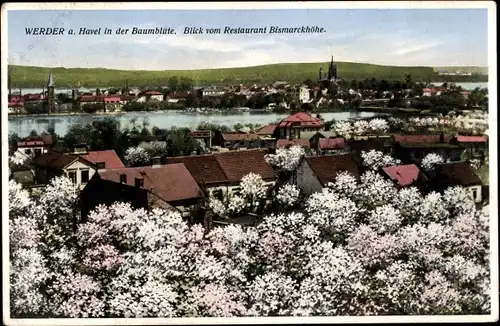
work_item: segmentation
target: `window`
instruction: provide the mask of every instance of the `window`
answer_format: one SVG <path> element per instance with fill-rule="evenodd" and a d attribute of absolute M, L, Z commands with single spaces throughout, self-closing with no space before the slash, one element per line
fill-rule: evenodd
<path fill-rule="evenodd" d="M 25 154 L 30 155 L 31 155 L 32 151 L 31 153 L 31 149 L 26 149 L 25 152 Z"/>
<path fill-rule="evenodd" d="M 76 184 L 77 183 L 76 176 L 76 172 L 68 172 L 68 177 L 72 182 L 72 183 Z"/>
<path fill-rule="evenodd" d="M 221 189 L 217 189 L 212 192 L 212 194 L 214 197 L 215 198 L 221 201 L 222 201 L 223 197 L 223 194 Z"/>
<path fill-rule="evenodd" d="M 241 191 L 241 187 L 236 187 L 232 189 L 232 194 L 235 195 L 239 195 Z"/>
<path fill-rule="evenodd" d="M 478 198 L 478 192 L 477 188 L 473 188 L 472 191 L 472 195 L 474 200 L 476 201 Z"/>
<path fill-rule="evenodd" d="M 87 170 L 85 170 L 81 172 L 81 182 L 83 183 L 87 183 L 89 180 L 89 171 Z"/>

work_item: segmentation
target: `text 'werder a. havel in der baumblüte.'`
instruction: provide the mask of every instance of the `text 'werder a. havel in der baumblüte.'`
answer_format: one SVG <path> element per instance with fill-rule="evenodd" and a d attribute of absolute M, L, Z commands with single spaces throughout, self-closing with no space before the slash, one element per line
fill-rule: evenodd
<path fill-rule="evenodd" d="M 177 35 L 176 29 L 171 27 L 139 28 L 135 27 L 126 28 L 120 27 L 115 28 L 101 27 L 80 27 L 71 29 L 44 27 L 33 27 L 29 28 L 25 28 L 26 35 L 45 35 L 49 36 L 62 35 Z M 181 34 L 198 35 L 209 34 L 207 35 L 222 34 L 229 34 L 233 35 L 244 34 L 300 34 L 325 33 L 326 31 L 323 27 L 317 26 L 294 26 L 286 27 L 276 26 L 254 27 L 237 27 L 233 26 L 217 27 L 210 28 L 197 26 L 188 26 L 181 28 Z"/>

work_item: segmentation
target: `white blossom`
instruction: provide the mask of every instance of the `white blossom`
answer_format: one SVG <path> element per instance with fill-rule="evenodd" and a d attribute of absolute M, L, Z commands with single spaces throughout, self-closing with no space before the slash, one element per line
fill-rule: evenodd
<path fill-rule="evenodd" d="M 129 166 L 144 166 L 149 164 L 150 160 L 150 156 L 146 150 L 144 148 L 140 147 L 131 147 L 126 150 L 125 157 L 125 159 Z"/>
<path fill-rule="evenodd" d="M 291 184 L 286 184 L 281 187 L 278 190 L 276 197 L 276 200 L 281 204 L 286 206 L 284 207 L 291 207 L 295 205 L 298 201 L 299 199 L 300 191 L 295 185 Z"/>
<path fill-rule="evenodd" d="M 389 129 L 389 125 L 387 121 L 383 119 L 377 118 L 376 118 L 369 121 L 369 127 L 371 130 L 372 131 L 376 133 L 384 133 L 388 131 Z"/>
<path fill-rule="evenodd" d="M 280 148 L 276 149 L 276 154 L 267 154 L 265 157 L 268 163 L 279 170 L 289 172 L 295 171 L 298 167 L 301 161 L 305 154 L 304 150 L 301 146 L 295 145 L 288 149 L 284 148 Z"/>
<path fill-rule="evenodd" d="M 367 152 L 362 150 L 361 156 L 363 160 L 363 165 L 373 170 L 377 170 L 382 167 L 397 165 L 401 163 L 401 161 L 383 153 L 383 152 L 375 150 L 371 150 Z"/>
<path fill-rule="evenodd" d="M 429 171 L 433 170 L 436 165 L 439 164 L 444 163 L 444 158 L 438 154 L 432 153 L 430 153 L 423 158 L 421 164 L 423 168 Z"/>
<path fill-rule="evenodd" d="M 342 121 L 338 121 L 333 125 L 332 130 L 334 130 L 337 134 L 346 139 L 351 139 L 353 136 L 355 132 L 354 128 L 351 122 L 350 122 L 346 120 L 340 120 Z"/>

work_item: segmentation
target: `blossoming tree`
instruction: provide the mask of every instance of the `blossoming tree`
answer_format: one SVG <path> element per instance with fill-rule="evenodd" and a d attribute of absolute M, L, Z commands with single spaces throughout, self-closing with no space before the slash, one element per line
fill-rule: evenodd
<path fill-rule="evenodd" d="M 40 222 L 48 212 L 13 182 L 9 188 L 11 231 L 11 264 L 18 267 L 11 269 L 11 297 L 17 304 L 11 305 L 13 314 L 64 317 L 96 317 L 269 316 L 290 315 L 295 316 L 443 314 L 484 314 L 490 312 L 490 278 L 489 217 L 487 211 L 477 209 L 465 190 L 459 187 L 449 188 L 443 193 L 422 194 L 415 188 L 399 190 L 375 171 L 368 171 L 358 180 L 344 172 L 322 191 L 309 196 L 302 211 L 268 214 L 258 226 L 246 227 L 231 225 L 214 229 L 206 234 L 200 225 L 188 225 L 179 214 L 158 209 L 149 211 L 135 210 L 128 204 L 119 203 L 96 208 L 85 221 L 79 221 L 74 236 L 77 241 L 67 243 L 61 248 L 55 248 L 56 242 L 43 243 L 47 237 L 40 236 Z M 260 196 L 261 192 L 257 178 L 250 175 L 242 193 Z M 25 250 L 39 250 L 37 244 L 50 248 L 24 255 Z M 65 216 L 66 208 L 57 208 L 58 213 Z M 277 198 L 287 203 L 289 195 Z M 291 188 L 277 193 L 293 193 Z"/>
<path fill-rule="evenodd" d="M 398 159 L 396 159 L 389 155 L 385 155 L 383 152 L 375 150 L 371 150 L 369 151 L 362 151 L 361 156 L 363 161 L 363 165 L 373 170 L 378 170 L 379 168 L 389 166 L 401 164 L 401 161 Z"/>
<path fill-rule="evenodd" d="M 147 150 L 141 147 L 131 147 L 126 150 L 125 157 L 125 159 L 129 166 L 134 167 L 140 166 L 144 166 L 149 164 L 151 158 Z"/>

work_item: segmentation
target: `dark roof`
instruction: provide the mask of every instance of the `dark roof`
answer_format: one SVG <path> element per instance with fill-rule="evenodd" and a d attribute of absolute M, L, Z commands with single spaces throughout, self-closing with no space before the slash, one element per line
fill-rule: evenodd
<path fill-rule="evenodd" d="M 228 182 L 235 182 L 240 181 L 246 174 L 253 173 L 258 174 L 264 179 L 275 179 L 276 177 L 272 168 L 265 159 L 265 151 L 258 149 L 250 150 L 238 150 L 220 153 L 205 155 L 174 157 L 168 159 L 167 164 L 180 163 L 184 163 L 193 176 L 199 184 L 221 183 Z"/>
<path fill-rule="evenodd" d="M 450 185 L 457 186 L 462 186 L 481 185 L 482 182 L 475 169 L 471 167 L 468 163 L 464 162 L 453 162 L 451 163 L 445 163 L 440 165 L 441 176 L 445 177 L 447 181 Z"/>
<path fill-rule="evenodd" d="M 43 134 L 39 136 L 30 136 L 22 139 L 17 143 L 18 147 L 37 146 L 42 146 L 47 145 L 49 146 L 53 144 L 53 140 L 51 135 L 45 134 Z"/>
<path fill-rule="evenodd" d="M 399 165 L 386 167 L 382 168 L 382 169 L 389 178 L 394 181 L 400 186 L 405 187 L 403 186 L 408 186 L 414 183 L 418 179 L 420 175 L 420 171 L 416 165 L 412 164 L 406 165 Z"/>
<path fill-rule="evenodd" d="M 222 137 L 224 141 L 243 141 L 247 140 L 251 141 L 260 139 L 258 135 L 253 133 L 222 133 Z"/>
<path fill-rule="evenodd" d="M 187 168 L 195 179 L 199 184 L 205 184 L 225 182 L 227 181 L 227 178 L 219 164 L 213 154 L 208 155 L 185 156 L 179 157 L 172 157 L 167 159 L 167 164 L 183 163 Z"/>
<path fill-rule="evenodd" d="M 345 147 L 345 142 L 344 138 L 320 138 L 319 141 L 319 145 L 320 149 L 344 149 Z"/>
<path fill-rule="evenodd" d="M 274 171 L 265 158 L 265 151 L 260 149 L 253 149 L 251 150 L 242 150 L 226 152 L 214 154 L 217 161 L 222 169 L 228 180 L 233 181 L 239 181 L 247 174 L 252 173 L 259 174 L 263 179 L 267 180 L 276 178 Z"/>
<path fill-rule="evenodd" d="M 94 166 L 94 164 L 84 159 L 72 154 L 58 152 L 56 151 L 53 151 L 37 156 L 33 159 L 34 164 L 38 166 L 46 167 L 56 169 L 62 169 L 64 168 L 76 160 L 80 159 L 84 162 L 88 163 L 89 165 Z"/>
<path fill-rule="evenodd" d="M 351 139 L 346 141 L 347 145 L 351 150 L 358 151 L 368 151 L 373 149 L 382 150 L 387 147 L 391 147 L 393 141 L 389 138 L 368 138 L 370 139 L 355 140 Z"/>
<path fill-rule="evenodd" d="M 360 179 L 360 172 L 359 167 L 354 158 L 353 154 L 345 154 L 343 155 L 335 155 L 313 156 L 305 157 L 305 161 L 307 162 L 318 179 L 323 185 L 334 181 L 336 176 L 339 172 L 346 171 L 353 175 L 356 179 Z"/>
<path fill-rule="evenodd" d="M 277 124 L 269 124 L 267 125 L 266 125 L 257 130 L 256 133 L 259 135 L 272 135 L 274 132 L 277 126 Z"/>
<path fill-rule="evenodd" d="M 102 151 L 91 151 L 84 155 L 82 155 L 83 158 L 95 164 L 103 162 L 105 163 L 105 169 L 114 169 L 125 168 L 125 166 L 118 156 L 114 150 L 104 150 Z"/>
<path fill-rule="evenodd" d="M 297 145 L 302 147 L 309 148 L 310 146 L 310 141 L 307 139 L 278 139 L 276 145 L 277 148 L 286 148 Z"/>
<path fill-rule="evenodd" d="M 142 188 L 157 196 L 167 202 L 198 198 L 200 197 L 201 191 L 196 182 L 184 164 L 170 164 L 157 167 L 143 167 L 116 169 L 112 169 L 99 172 L 100 177 L 104 180 L 120 183 L 120 175 L 124 173 L 127 177 L 126 185 L 135 186 L 135 178 L 142 178 L 144 181 Z"/>
<path fill-rule="evenodd" d="M 449 135 L 443 135 L 443 141 L 441 141 L 441 134 L 431 134 L 433 135 L 425 134 L 419 135 L 394 135 L 394 141 L 402 145 L 412 144 L 435 143 L 449 143 L 453 136 Z"/>

